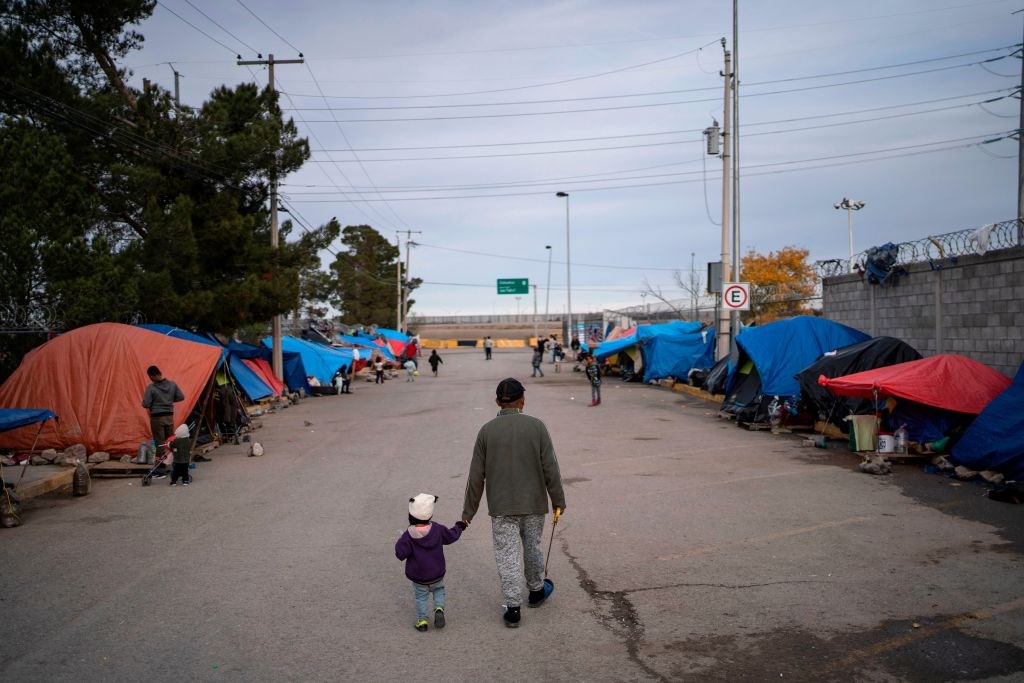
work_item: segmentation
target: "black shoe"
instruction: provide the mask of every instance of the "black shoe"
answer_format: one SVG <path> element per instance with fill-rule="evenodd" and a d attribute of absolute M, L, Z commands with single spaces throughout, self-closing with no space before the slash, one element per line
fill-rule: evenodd
<path fill-rule="evenodd" d="M 542 589 L 535 591 L 530 591 L 528 601 L 528 607 L 532 608 L 539 607 L 552 593 L 554 589 L 553 582 L 545 579 Z"/>
<path fill-rule="evenodd" d="M 439 607 L 434 609 L 434 626 L 439 629 L 444 628 L 446 624 L 444 608 Z"/>
<path fill-rule="evenodd" d="M 175 486 L 177 485 L 177 481 L 172 481 L 168 484 L 171 486 Z"/>
<path fill-rule="evenodd" d="M 503 619 L 506 627 L 513 628 L 518 628 L 521 617 L 521 609 L 518 605 L 514 607 L 507 607 L 503 615 Z"/>
<path fill-rule="evenodd" d="M 416 622 L 415 627 L 417 631 L 424 632 L 428 631 L 428 623 L 426 619 L 421 619 Z"/>
<path fill-rule="evenodd" d="M 191 480 L 186 480 L 182 482 L 183 487 L 184 486 L 189 486 L 191 482 Z"/>

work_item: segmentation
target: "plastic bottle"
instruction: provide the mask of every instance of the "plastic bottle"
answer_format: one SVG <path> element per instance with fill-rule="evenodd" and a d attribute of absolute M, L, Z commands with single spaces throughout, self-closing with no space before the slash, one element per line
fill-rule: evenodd
<path fill-rule="evenodd" d="M 91 487 L 91 478 L 88 470 L 80 459 L 76 464 L 72 482 L 73 496 L 84 496 L 89 494 Z"/>
<path fill-rule="evenodd" d="M 148 449 L 145 441 L 139 443 L 140 444 L 136 461 L 139 464 L 146 464 L 147 462 Z"/>
<path fill-rule="evenodd" d="M 908 433 L 905 425 L 901 425 L 894 433 L 894 454 L 899 455 L 906 455 L 908 451 Z"/>

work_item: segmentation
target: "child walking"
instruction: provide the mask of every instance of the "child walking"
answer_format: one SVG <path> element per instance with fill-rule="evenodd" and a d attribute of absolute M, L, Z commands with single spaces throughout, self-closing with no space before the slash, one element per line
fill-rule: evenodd
<path fill-rule="evenodd" d="M 175 486 L 180 478 L 183 486 L 188 486 L 191 482 L 191 477 L 189 473 L 189 465 L 191 460 L 190 447 L 190 433 L 187 425 L 183 423 L 174 432 L 174 439 L 169 443 L 173 456 L 170 485 Z"/>
<path fill-rule="evenodd" d="M 396 542 L 395 551 L 397 559 L 405 561 L 405 575 L 412 583 L 416 612 L 415 629 L 422 632 L 428 631 L 428 594 L 433 596 L 433 620 L 435 628 L 443 628 L 445 624 L 445 589 L 443 580 L 446 569 L 443 546 L 457 542 L 467 525 L 459 520 L 451 529 L 431 522 L 437 496 L 421 493 L 409 499 L 409 527 Z"/>
<path fill-rule="evenodd" d="M 438 373 L 438 365 L 443 363 L 443 361 L 435 348 L 428 359 L 428 362 L 432 368 L 433 376 L 437 377 Z"/>
<path fill-rule="evenodd" d="M 591 384 L 592 400 L 590 407 L 600 405 L 601 401 L 600 390 L 601 382 L 599 366 L 596 363 L 593 355 L 588 354 L 585 359 L 586 365 L 585 370 L 587 377 Z"/>

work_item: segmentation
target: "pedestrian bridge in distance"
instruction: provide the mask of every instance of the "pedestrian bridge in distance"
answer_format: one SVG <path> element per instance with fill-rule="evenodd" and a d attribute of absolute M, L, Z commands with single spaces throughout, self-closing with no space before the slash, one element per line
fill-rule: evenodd
<path fill-rule="evenodd" d="M 559 339 L 563 339 L 563 321 L 561 317 L 553 314 L 546 320 L 539 314 L 535 325 L 532 314 L 518 315 L 434 316 L 410 317 L 407 324 L 409 333 L 417 335 L 424 340 L 457 340 L 464 343 L 473 340 L 481 340 L 487 335 L 496 340 L 522 340 L 526 343 L 537 334 L 544 337 L 555 333 Z"/>

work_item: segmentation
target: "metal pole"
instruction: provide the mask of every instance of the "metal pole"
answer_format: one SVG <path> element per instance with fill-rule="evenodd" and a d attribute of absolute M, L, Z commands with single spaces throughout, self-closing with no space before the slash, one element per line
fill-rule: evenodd
<path fill-rule="evenodd" d="M 410 255 L 411 236 L 407 234 L 405 270 L 405 281 L 402 290 L 402 318 L 400 332 L 407 333 L 406 327 L 408 294 L 409 274 L 411 272 Z"/>
<path fill-rule="evenodd" d="M 734 280 L 739 280 L 741 276 L 741 262 L 740 251 L 741 247 L 740 232 L 740 151 L 739 118 L 739 54 L 738 39 L 739 35 L 738 26 L 738 0 L 733 0 L 733 42 L 732 81 L 733 97 L 732 102 L 733 110 L 732 131 L 733 150 L 732 159 L 733 181 L 732 250 L 732 273 Z M 740 311 L 732 311 L 730 317 L 731 341 L 730 349 L 735 348 L 735 339 L 739 332 L 740 320 Z"/>
<path fill-rule="evenodd" d="M 730 244 L 732 237 L 730 226 L 730 210 L 731 194 L 730 190 L 731 170 L 731 70 L 731 52 L 724 50 L 724 99 L 722 136 L 723 140 L 722 149 L 723 170 L 722 175 L 722 206 L 721 251 L 723 282 L 733 281 L 730 254 Z M 719 306 L 717 351 L 716 358 L 721 359 L 730 353 L 730 322 L 729 313 L 724 306 Z M 724 48 L 725 42 L 723 38 L 722 43 Z"/>
<path fill-rule="evenodd" d="M 567 343 L 570 343 L 575 334 L 573 326 L 571 299 L 571 273 L 570 228 L 570 216 L 569 193 L 563 192 L 557 192 L 556 196 L 565 198 L 566 202 L 566 253 L 567 281 Z"/>
<path fill-rule="evenodd" d="M 401 252 L 400 233 L 396 232 L 396 239 L 398 254 L 396 269 L 396 325 L 396 329 L 400 329 L 402 317 L 402 271 Z"/>
<path fill-rule="evenodd" d="M 691 252 L 690 284 L 691 292 L 692 312 L 691 319 L 695 321 L 697 320 L 697 305 L 696 301 L 697 297 L 696 290 L 696 283 L 694 275 L 695 273 L 694 266 L 695 268 L 695 252 Z"/>
<path fill-rule="evenodd" d="M 1018 244 L 1024 244 L 1024 53 L 1021 53 L 1021 90 L 1018 96 L 1020 100 L 1018 139 L 1018 211 L 1017 215 L 1018 223 Z M 1016 14 L 1023 10 L 1018 10 Z"/>
<path fill-rule="evenodd" d="M 848 263 L 850 272 L 853 272 L 853 254 L 854 256 L 853 245 L 852 210 L 852 205 L 847 205 L 848 219 L 848 233 L 849 247 L 848 245 L 849 252 Z"/>
<path fill-rule="evenodd" d="M 547 278 L 546 293 L 545 314 L 544 319 L 546 324 L 545 327 L 547 333 L 548 325 L 550 322 L 549 312 L 550 296 L 551 268 L 552 264 L 552 249 L 551 245 L 546 245 L 546 250 L 548 250 L 548 265 Z"/>
<path fill-rule="evenodd" d="M 539 343 L 538 321 L 537 312 L 537 285 L 533 283 L 534 307 L 533 315 L 534 331 L 535 343 Z"/>

